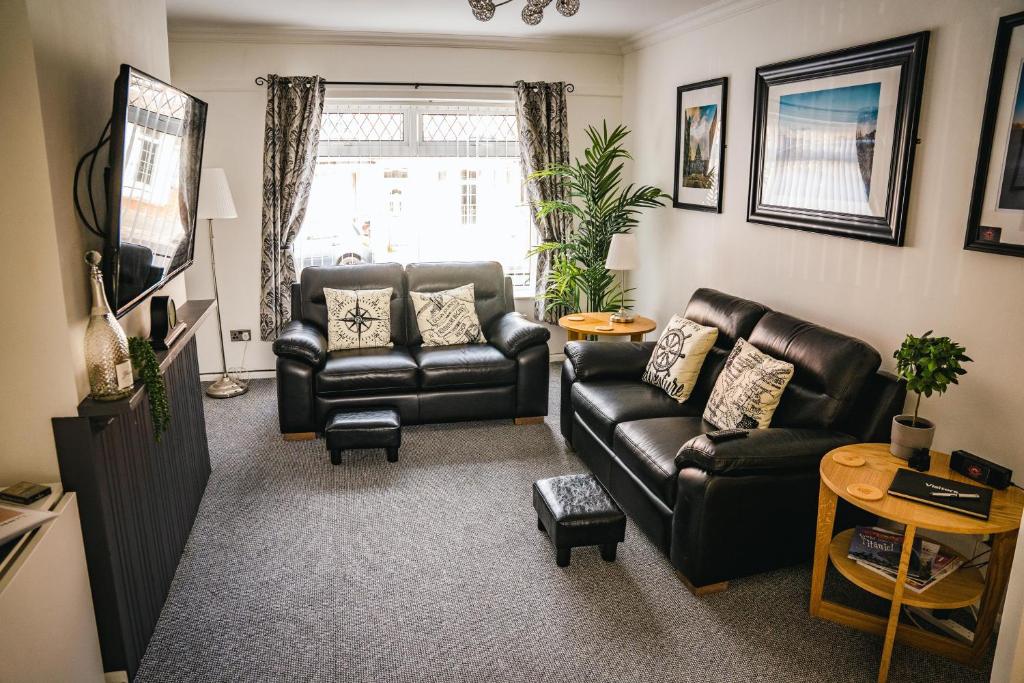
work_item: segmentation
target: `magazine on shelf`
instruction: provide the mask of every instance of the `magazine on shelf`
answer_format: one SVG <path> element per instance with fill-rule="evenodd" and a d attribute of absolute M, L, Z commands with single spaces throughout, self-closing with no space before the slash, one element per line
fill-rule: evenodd
<path fill-rule="evenodd" d="M 960 557 L 945 555 L 941 555 L 942 565 L 928 580 L 922 581 L 908 577 L 905 583 L 905 587 L 915 593 L 921 593 L 953 573 L 963 565 L 964 559 Z M 895 582 L 896 578 L 896 571 L 870 564 L 859 560 L 858 564 Z"/>
<path fill-rule="evenodd" d="M 56 517 L 55 513 L 37 510 L 25 507 L 16 507 L 4 505 L 0 505 L 0 545 L 25 533 Z"/>
<path fill-rule="evenodd" d="M 860 565 L 892 580 L 896 581 L 899 559 L 902 551 L 903 535 L 878 527 L 857 527 L 854 531 L 848 555 Z M 911 558 L 905 585 L 913 592 L 920 593 L 954 572 L 964 564 L 964 558 L 943 548 L 939 543 L 920 537 L 916 537 L 911 552 Z"/>

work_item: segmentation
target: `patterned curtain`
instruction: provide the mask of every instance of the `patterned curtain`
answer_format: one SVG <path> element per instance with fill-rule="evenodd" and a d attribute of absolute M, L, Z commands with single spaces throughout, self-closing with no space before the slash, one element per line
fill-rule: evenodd
<path fill-rule="evenodd" d="M 516 81 L 516 107 L 520 152 L 524 177 L 553 163 L 564 164 L 570 163 L 565 88 L 564 82 L 528 82 Z M 550 253 L 537 254 L 535 278 L 535 298 L 534 311 L 536 319 L 554 324 L 564 312 L 556 310 L 547 310 L 543 296 L 547 289 L 551 263 Z M 567 217 L 551 212 L 542 221 L 533 216 L 533 224 L 540 241 L 563 241 L 567 236 L 571 224 Z M 527 190 L 531 204 L 544 200 L 567 198 L 564 182 L 556 178 L 528 181 Z"/>
<path fill-rule="evenodd" d="M 261 338 L 266 341 L 274 340 L 290 318 L 290 289 L 296 278 L 291 246 L 301 226 L 306 209 L 316 164 L 321 118 L 325 96 L 325 84 L 321 77 L 283 77 L 268 75 L 265 127 L 263 185 L 261 294 L 260 312 Z"/>

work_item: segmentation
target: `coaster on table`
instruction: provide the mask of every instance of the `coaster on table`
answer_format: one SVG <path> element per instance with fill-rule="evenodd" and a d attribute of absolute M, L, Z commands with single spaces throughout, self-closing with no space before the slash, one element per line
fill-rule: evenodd
<path fill-rule="evenodd" d="M 879 500 L 884 496 L 884 492 L 880 489 L 872 485 L 861 483 L 854 483 L 847 486 L 847 492 L 857 498 L 868 501 L 874 501 Z"/>
<path fill-rule="evenodd" d="M 581 321 L 585 321 L 586 317 L 582 315 L 569 315 L 571 316 L 567 316 L 567 320 L 576 322 Z"/>
<path fill-rule="evenodd" d="M 601 325 L 594 328 L 597 331 L 610 331 L 614 330 L 614 326 L 610 325 Z"/>
<path fill-rule="evenodd" d="M 832 455 L 832 459 L 838 464 L 850 467 L 858 467 L 864 465 L 866 461 L 864 457 L 854 453 L 840 452 Z"/>

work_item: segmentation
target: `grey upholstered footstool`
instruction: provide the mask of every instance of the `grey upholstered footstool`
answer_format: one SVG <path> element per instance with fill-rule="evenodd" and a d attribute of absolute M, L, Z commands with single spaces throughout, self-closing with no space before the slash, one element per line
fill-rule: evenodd
<path fill-rule="evenodd" d="M 617 543 L 624 541 L 626 517 L 592 474 L 577 474 L 556 477 L 537 481 L 533 484 L 533 503 L 538 516 L 538 529 L 547 532 L 556 550 L 557 566 L 564 567 L 569 565 L 572 547 L 599 545 L 603 559 L 610 562 L 615 560 Z"/>
<path fill-rule="evenodd" d="M 400 419 L 397 412 L 392 407 L 358 411 L 340 411 L 331 415 L 324 430 L 325 438 L 331 461 L 335 465 L 340 464 L 341 451 L 346 449 L 379 448 L 386 449 L 388 462 L 397 462 L 401 438 Z"/>

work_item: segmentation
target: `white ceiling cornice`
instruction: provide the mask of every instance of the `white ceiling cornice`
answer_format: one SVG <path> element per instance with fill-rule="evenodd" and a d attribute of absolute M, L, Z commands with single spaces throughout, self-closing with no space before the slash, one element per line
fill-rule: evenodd
<path fill-rule="evenodd" d="M 282 44 L 355 45 L 515 50 L 549 52 L 622 55 L 622 44 L 614 39 L 553 38 L 532 38 L 496 36 L 476 36 L 371 32 L 351 32 L 283 27 L 252 27 L 204 25 L 171 25 L 168 30 L 169 42 L 214 42 Z"/>
<path fill-rule="evenodd" d="M 719 1 L 697 10 L 684 14 L 674 20 L 635 34 L 620 44 L 621 54 L 627 54 L 656 44 L 672 38 L 731 18 L 773 3 L 779 0 L 719 0 Z"/>

